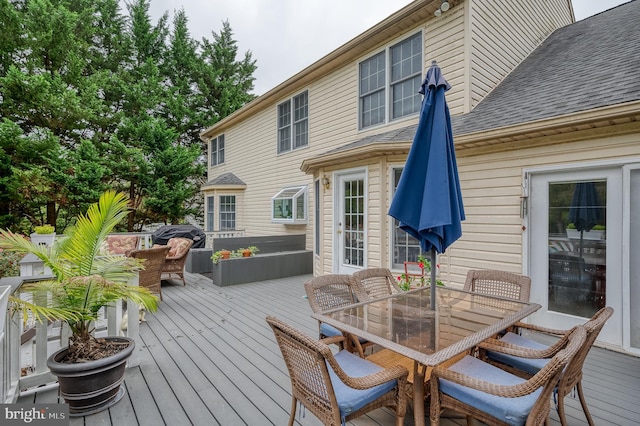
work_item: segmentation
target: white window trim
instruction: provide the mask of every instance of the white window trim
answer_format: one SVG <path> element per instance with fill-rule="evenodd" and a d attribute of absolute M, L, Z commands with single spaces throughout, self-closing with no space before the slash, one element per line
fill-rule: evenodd
<path fill-rule="evenodd" d="M 217 198 L 218 206 L 218 213 L 217 217 L 218 225 L 218 231 L 233 231 L 237 229 L 237 196 L 234 194 L 218 194 L 218 200 Z M 222 220 L 223 215 L 229 214 L 233 213 L 233 228 L 224 228 L 224 230 L 222 226 L 223 218 Z M 227 211 L 222 208 L 223 204 L 222 199 L 224 197 L 233 197 L 233 211 Z"/>
<path fill-rule="evenodd" d="M 220 139 L 225 144 L 225 139 L 224 134 L 221 134 L 209 140 L 209 167 L 215 167 L 224 164 L 224 159 L 221 161 L 219 160 L 220 156 Z M 216 156 L 217 160 L 216 164 L 212 164 L 213 154 L 213 146 L 214 142 L 216 144 L 216 148 L 215 152 L 218 154 Z M 226 147 L 221 150 L 224 152 Z"/>
<path fill-rule="evenodd" d="M 304 90 L 284 101 L 277 104 L 276 107 L 276 151 L 278 155 L 284 154 L 308 147 L 309 145 L 309 99 L 308 90 Z M 279 126 L 280 116 L 279 114 L 280 106 L 287 103 L 289 104 L 290 123 L 288 124 L 290 145 L 289 149 L 284 150 L 280 150 L 280 132 L 281 128 Z M 296 122 L 295 117 L 295 110 L 294 99 L 306 93 L 307 104 L 306 102 L 307 111 L 306 119 Z M 294 130 L 296 124 L 302 121 L 307 121 L 307 137 L 306 144 L 295 147 L 295 134 Z"/>
<path fill-rule="evenodd" d="M 205 207 L 206 211 L 205 216 L 205 226 L 206 232 L 214 232 L 216 223 L 215 212 L 215 201 L 216 197 L 215 194 L 206 194 L 205 197 Z M 213 201 L 212 202 L 210 207 L 209 200 Z"/>
<path fill-rule="evenodd" d="M 420 38 L 422 45 L 422 54 L 421 63 L 424 64 L 424 51 L 425 46 L 424 33 L 421 29 L 420 31 L 407 33 L 409 35 L 404 35 L 389 43 L 381 49 L 360 60 L 357 67 L 358 77 L 357 83 L 358 87 L 357 100 L 358 107 L 357 112 L 357 126 L 359 131 L 365 131 L 416 116 L 419 112 L 392 119 L 391 78 L 391 48 L 408 39 L 420 33 Z M 383 122 L 363 127 L 362 124 L 362 118 L 360 86 L 360 63 L 366 61 L 381 53 L 382 50 L 385 54 L 385 84 L 384 88 L 385 96 L 385 118 Z M 421 75 L 424 75 L 424 65 L 422 66 Z"/>
<path fill-rule="evenodd" d="M 285 187 L 272 197 L 271 202 L 271 219 L 272 223 L 289 224 L 307 224 L 309 215 L 308 208 L 308 189 L 306 185 L 302 186 L 295 186 Z M 274 214 L 274 204 L 276 200 L 290 200 L 292 208 L 291 218 L 276 218 Z M 304 204 L 304 218 L 297 218 L 297 200 L 302 197 Z M 291 195 L 283 196 L 282 194 L 292 191 L 296 191 Z"/>

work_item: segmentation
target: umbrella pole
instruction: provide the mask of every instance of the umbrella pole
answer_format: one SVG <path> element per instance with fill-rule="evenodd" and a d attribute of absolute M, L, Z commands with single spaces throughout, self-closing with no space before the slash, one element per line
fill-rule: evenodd
<path fill-rule="evenodd" d="M 431 296 L 430 302 L 431 304 L 431 310 L 435 311 L 436 303 L 435 305 L 436 297 L 436 253 L 435 248 L 431 248 L 431 257 L 430 261 L 431 271 L 431 290 L 430 288 Z"/>
<path fill-rule="evenodd" d="M 582 265 L 582 262 L 579 260 L 582 259 L 583 253 L 583 236 L 584 230 L 581 230 L 580 233 L 579 252 L 579 254 L 578 265 Z M 579 271 L 579 280 L 582 280 L 582 268 L 580 268 Z"/>

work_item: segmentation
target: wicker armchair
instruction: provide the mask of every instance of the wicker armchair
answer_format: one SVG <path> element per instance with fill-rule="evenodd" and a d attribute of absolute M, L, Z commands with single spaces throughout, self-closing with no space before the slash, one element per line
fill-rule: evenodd
<path fill-rule="evenodd" d="M 576 388 L 582 408 L 590 426 L 595 426 L 587 406 L 582 387 L 582 372 L 585 359 L 593 344 L 606 322 L 613 315 L 613 309 L 609 306 L 600 310 L 588 321 L 583 326 L 586 331 L 586 338 L 584 343 L 565 369 L 557 387 L 557 409 L 561 424 L 567 425 L 564 407 L 564 397 Z M 526 350 L 529 356 L 525 358 L 489 350 L 485 344 L 481 344 L 480 356 L 486 356 L 487 361 L 507 371 L 525 378 L 531 377 L 543 368 L 548 363 L 548 359 L 544 359 L 544 353 L 552 348 L 548 346 L 513 333 L 508 333 L 499 340 L 487 342 L 492 346 L 506 344 L 510 346 L 515 345 L 521 349 Z M 564 330 L 554 330 L 540 327 L 530 324 L 519 323 L 520 328 L 561 336 L 565 335 L 570 331 Z M 537 358 L 531 358 L 537 354 Z"/>
<path fill-rule="evenodd" d="M 355 303 L 367 299 L 367 295 L 362 289 L 351 275 L 341 274 L 329 274 L 312 278 L 304 284 L 307 299 L 314 313 L 322 312 L 330 309 L 337 308 Z M 364 339 L 360 339 L 355 336 L 348 335 L 349 339 L 346 343 L 346 349 L 353 351 L 357 351 L 360 356 L 364 357 L 364 349 L 371 344 Z M 343 332 L 328 324 L 319 322 L 319 339 L 336 336 L 342 336 Z M 339 342 L 341 349 L 345 348 L 345 342 Z"/>
<path fill-rule="evenodd" d="M 564 368 L 576 354 L 585 341 L 586 332 L 582 326 L 576 326 L 555 345 L 544 356 L 552 358 L 540 371 L 527 380 L 512 374 L 477 358 L 468 355 L 449 367 L 434 367 L 431 376 L 431 404 L 430 411 L 431 425 L 438 426 L 442 411 L 446 408 L 466 414 L 468 426 L 474 418 L 491 425 L 541 425 L 547 422 L 550 409 L 551 396 Z M 522 356 L 528 356 L 528 351 L 497 346 L 492 350 L 505 351 Z"/>
<path fill-rule="evenodd" d="M 470 270 L 467 274 L 465 284 L 463 290 L 488 295 L 501 297 L 528 302 L 530 297 L 531 279 L 526 276 L 508 272 L 496 270 Z"/>
<path fill-rule="evenodd" d="M 353 275 L 354 277 L 367 294 L 370 299 L 382 297 L 392 294 L 402 292 L 388 268 L 368 268 L 357 271 Z"/>
<path fill-rule="evenodd" d="M 193 244 L 193 240 L 185 238 L 176 237 L 168 240 L 167 245 L 169 249 L 162 272 L 162 279 L 169 279 L 176 278 L 182 280 L 183 286 L 187 284 L 184 277 L 184 268 L 187 256 L 191 247 Z"/>
<path fill-rule="evenodd" d="M 297 400 L 326 425 L 338 426 L 376 409 L 383 407 L 390 407 L 396 415 L 396 426 L 403 425 L 406 408 L 406 394 L 400 390 L 404 388 L 408 372 L 406 368 L 400 366 L 384 369 L 347 351 L 343 350 L 334 355 L 325 342 L 315 340 L 273 317 L 266 317 L 267 321 L 274 333 L 289 373 L 292 386 L 292 400 L 289 426 L 294 424 Z M 344 337 L 338 336 L 326 340 L 331 341 Z"/>
<path fill-rule="evenodd" d="M 129 251 L 127 256 L 139 259 L 144 259 L 143 269 L 139 273 L 139 286 L 148 288 L 153 293 L 159 294 L 161 301 L 162 299 L 161 286 L 161 276 L 166 257 L 169 250 L 169 246 L 159 246 L 154 248 L 133 250 Z"/>

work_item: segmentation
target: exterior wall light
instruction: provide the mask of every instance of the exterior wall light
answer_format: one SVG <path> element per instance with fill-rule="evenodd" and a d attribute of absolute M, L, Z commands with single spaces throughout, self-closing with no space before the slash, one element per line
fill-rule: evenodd
<path fill-rule="evenodd" d="M 321 182 L 322 184 L 326 191 L 327 190 L 330 188 L 330 181 L 329 179 L 325 174 L 321 180 Z"/>
<path fill-rule="evenodd" d="M 441 4 L 440 8 L 435 11 L 434 15 L 437 17 L 441 16 L 442 13 L 448 11 L 450 8 L 450 3 L 446 0 L 441 0 Z"/>

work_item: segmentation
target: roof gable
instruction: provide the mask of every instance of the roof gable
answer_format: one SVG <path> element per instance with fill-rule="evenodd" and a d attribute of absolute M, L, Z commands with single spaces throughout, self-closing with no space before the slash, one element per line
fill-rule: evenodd
<path fill-rule="evenodd" d="M 454 135 L 466 134 L 604 107 L 628 102 L 640 100 L 640 1 L 636 0 L 559 29 L 554 32 L 469 113 L 451 119 Z"/>
<path fill-rule="evenodd" d="M 229 173 L 224 173 L 210 180 L 203 185 L 203 187 L 209 187 L 216 186 L 218 187 L 223 186 L 246 187 L 246 184 L 240 179 L 232 173 L 228 172 Z"/>

